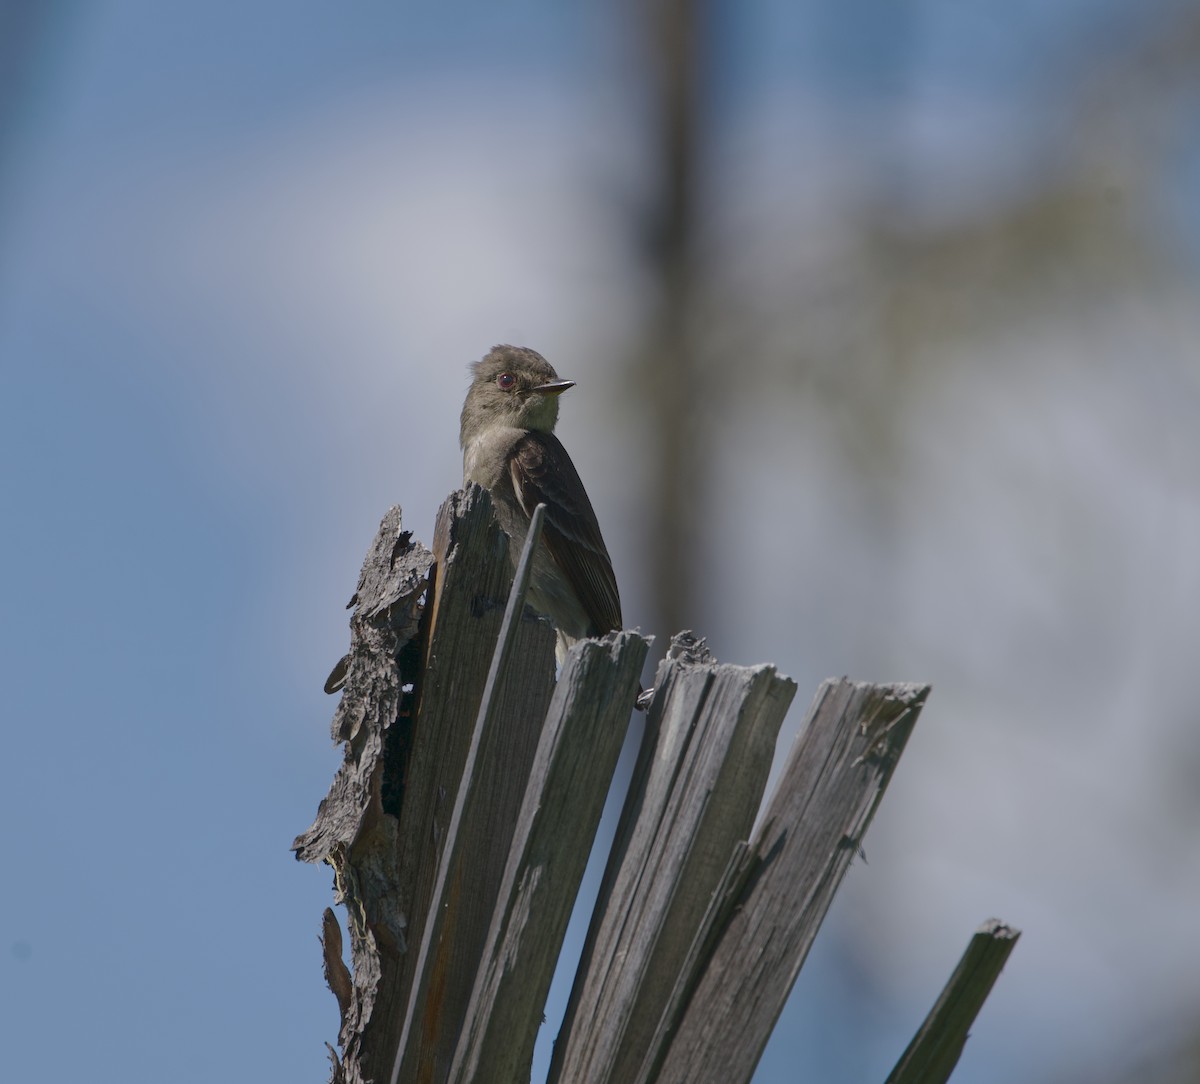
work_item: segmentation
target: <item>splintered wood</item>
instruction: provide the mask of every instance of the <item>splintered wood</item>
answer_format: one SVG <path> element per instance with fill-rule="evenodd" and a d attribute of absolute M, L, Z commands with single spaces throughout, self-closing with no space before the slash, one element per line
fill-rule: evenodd
<path fill-rule="evenodd" d="M 352 599 L 351 648 L 326 687 L 343 690 L 332 727 L 345 757 L 313 825 L 293 845 L 299 858 L 333 867 L 336 902 L 345 905 L 351 967 L 342 962 L 342 929 L 330 909 L 323 918 L 324 971 L 342 1013 L 334 1084 L 514 1084 L 528 1080 L 549 989 L 630 719 L 650 641 L 629 631 L 575 644 L 555 682 L 554 629 L 523 606 L 523 580 L 538 533 L 532 528 L 516 576 L 486 492 L 473 487 L 450 498 L 439 513 L 432 554 L 402 530 L 398 508 L 384 518 Z M 748 1082 L 842 878 L 856 855 L 929 692 L 928 686 L 827 681 L 814 699 L 774 792 L 759 816 L 775 744 L 796 685 L 771 667 L 720 664 L 694 635 L 680 634 L 659 665 L 639 753 L 580 960 L 554 1049 L 549 1084 L 733 1084 Z M 909 1081 L 932 1065 L 947 1076 L 998 967 L 991 955 L 960 998 L 950 985 L 891 1079 Z"/>

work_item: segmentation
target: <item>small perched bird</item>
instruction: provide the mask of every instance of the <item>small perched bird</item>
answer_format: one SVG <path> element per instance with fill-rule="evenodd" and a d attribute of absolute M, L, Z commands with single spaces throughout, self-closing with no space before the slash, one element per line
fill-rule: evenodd
<path fill-rule="evenodd" d="M 531 349 L 499 344 L 472 366 L 472 380 L 461 413 L 460 443 L 464 454 L 464 485 L 473 482 L 489 490 L 500 525 L 510 537 L 510 554 L 515 564 L 524 543 L 532 513 L 539 503 L 547 505 L 541 544 L 535 554 L 528 598 L 530 606 L 552 619 L 558 633 L 557 654 L 560 663 L 568 647 L 577 640 L 622 628 L 621 604 L 611 561 L 585 488 L 565 448 L 553 432 L 559 412 L 558 397 L 575 383 L 560 378 L 546 359 Z"/>

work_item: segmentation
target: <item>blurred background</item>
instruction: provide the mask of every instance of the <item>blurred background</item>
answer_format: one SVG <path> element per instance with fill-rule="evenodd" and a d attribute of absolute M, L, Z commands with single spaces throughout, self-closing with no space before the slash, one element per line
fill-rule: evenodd
<path fill-rule="evenodd" d="M 337 1006 L 321 980 L 317 934 L 331 879 L 289 856 L 339 763 L 321 683 L 347 643 L 345 604 L 381 515 L 394 502 L 427 542 L 439 503 L 462 479 L 456 430 L 468 363 L 499 341 L 534 346 L 575 381 L 559 425 L 606 528 L 630 623 L 658 636 L 694 627 L 723 661 L 775 663 L 799 682 L 777 767 L 822 677 L 933 682 L 930 703 L 759 1067 L 758 1083 L 883 1081 L 979 923 L 995 915 L 1024 931 L 955 1072 L 958 1084 L 1194 1081 L 1200 1077 L 1200 737 L 1194 682 L 1200 640 L 1200 5 L 1162 0 L 759 0 L 484 4 L 1 0 L 0 17 L 0 662 L 5 723 L 0 809 L 9 842 L 0 898 L 0 1039 L 10 1080 L 325 1080 Z M 543 1072 L 570 975 L 555 983 L 537 1061 Z"/>

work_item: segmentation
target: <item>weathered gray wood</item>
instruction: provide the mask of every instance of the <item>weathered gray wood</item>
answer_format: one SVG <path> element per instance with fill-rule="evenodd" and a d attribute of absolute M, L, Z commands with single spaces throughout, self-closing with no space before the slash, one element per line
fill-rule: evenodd
<path fill-rule="evenodd" d="M 887 1079 L 886 1084 L 941 1084 L 948 1080 L 960 1057 L 972 1025 L 1021 934 L 997 919 L 988 919 L 974 934 L 956 968 L 927 1017 Z"/>
<path fill-rule="evenodd" d="M 346 903 L 351 915 L 352 982 L 347 989 L 336 917 L 328 910 L 323 922 L 323 948 L 326 972 L 340 1005 L 342 1062 L 334 1058 L 333 1080 L 356 1084 L 363 1079 L 358 1061 L 363 1033 L 375 1018 L 381 970 L 379 942 L 394 942 L 403 936 L 404 918 L 393 902 L 398 876 L 394 861 L 394 817 L 382 815 L 381 791 L 388 749 L 395 746 L 404 679 L 396 658 L 418 634 L 421 606 L 434 556 L 401 527 L 401 510 L 395 506 L 386 514 L 367 555 L 351 605 L 351 652 L 344 661 L 346 687 L 333 719 L 333 738 L 346 741 L 343 762 L 312 826 L 292 844 L 298 860 L 327 863 L 333 868 L 338 900 Z"/>
<path fill-rule="evenodd" d="M 430 912 L 411 965 L 413 980 L 390 1080 L 394 1082 L 401 1076 L 407 1054 L 409 1078 L 442 1078 L 445 1074 L 436 1067 L 450 1058 L 445 1051 L 461 1024 L 462 989 L 468 990 L 463 964 L 470 965 L 470 950 L 456 972 L 452 969 L 455 954 L 465 936 L 468 943 L 482 932 L 471 927 L 469 908 L 466 919 L 460 916 L 464 904 L 462 881 L 471 874 L 461 867 L 473 835 L 482 835 L 490 841 L 490 810 L 482 806 L 477 782 L 483 778 L 481 756 L 486 740 L 493 737 L 499 685 L 507 665 L 529 587 L 533 554 L 540 541 L 546 506 L 538 505 L 532 517 L 496 642 L 463 767 L 461 781 L 447 825 L 445 845 L 435 875 Z M 433 1015 L 437 1029 L 431 1031 L 423 1050 L 411 1042 L 414 1021 Z"/>
<path fill-rule="evenodd" d="M 499 681 L 492 718 L 469 780 L 464 775 L 487 675 L 512 580 L 506 537 L 496 524 L 487 492 L 474 485 L 442 505 L 435 533 L 437 577 L 411 757 L 398 832 L 397 853 L 409 922 L 409 948 L 422 944 L 427 921 L 454 899 L 453 937 L 434 937 L 436 982 L 416 971 L 415 951 L 405 956 L 391 1039 L 398 1040 L 406 1018 L 412 1021 L 397 1072 L 398 1041 L 371 1066 L 375 1081 L 439 1080 L 447 1071 L 468 1001 L 478 959 L 490 922 L 522 800 L 554 682 L 554 632 L 550 623 L 527 614 L 517 625 L 508 668 Z M 474 797 L 471 814 L 454 840 L 446 834 L 461 786 L 469 782 Z M 434 890 L 445 846 L 456 848 L 444 895 L 435 899 Z"/>
<path fill-rule="evenodd" d="M 370 551 L 359 582 L 345 687 L 334 721 L 334 738 L 347 740 L 345 761 L 312 827 L 293 844 L 299 858 L 333 866 L 337 899 L 347 907 L 353 971 L 351 999 L 338 1036 L 343 1058 L 334 1064 L 334 1084 L 387 1080 L 397 1051 L 412 974 L 410 944 L 420 943 L 449 812 L 454 802 L 512 575 L 505 536 L 496 525 L 487 493 L 475 487 L 450 498 L 439 513 L 435 557 L 399 529 L 399 510 L 390 511 Z M 498 887 L 554 679 L 553 628 L 528 613 L 518 626 L 513 662 L 500 686 L 496 749 L 489 753 L 476 782 L 492 794 L 491 835 L 474 839 L 463 929 L 477 932 L 476 952 L 486 934 L 493 907 L 484 897 Z M 473 970 L 445 995 L 447 1004 L 468 999 Z M 436 559 L 433 587 L 426 592 L 426 572 Z M 397 660 L 404 650 L 410 670 L 402 674 Z M 404 683 L 416 683 L 414 691 L 402 698 Z M 396 717 L 404 698 L 406 716 Z M 433 595 L 421 608 L 421 593 Z"/>
<path fill-rule="evenodd" d="M 727 1084 L 749 1081 L 832 898 L 868 827 L 929 690 L 927 686 L 858 684 L 843 680 L 825 682 L 818 693 L 752 845 L 739 850 L 727 870 L 719 897 L 715 899 L 639 1072 L 627 1079 L 672 1084 L 718 1081 Z"/>
<path fill-rule="evenodd" d="M 736 842 L 749 834 L 767 780 L 778 731 L 796 686 L 769 666 L 746 667 L 717 664 L 702 645 L 686 635 L 677 638 L 659 670 L 643 744 L 562 1029 L 553 1056 L 549 1081 L 627 1084 L 639 1064 L 673 988 L 678 968 L 686 955 Z"/>
<path fill-rule="evenodd" d="M 554 632 L 548 623 L 526 613 L 517 623 L 508 674 L 497 660 L 487 675 L 511 578 L 506 538 L 496 525 L 487 494 L 474 487 L 442 506 L 432 556 L 400 529 L 399 510 L 388 512 L 365 563 L 353 604 L 351 651 L 329 685 L 344 688 L 332 733 L 346 744 L 344 761 L 312 827 L 293 844 L 299 857 L 332 865 L 337 896 L 347 907 L 353 973 L 341 960 L 341 927 L 327 910 L 322 937 L 326 976 L 340 1006 L 342 1059 L 334 1058 L 334 1084 L 519 1081 L 528 1076 L 541 1011 L 626 725 L 647 642 L 628 632 L 577 645 L 568 659 L 552 708 Z M 722 667 L 692 637 L 680 636 L 661 665 L 642 747 L 551 1068 L 551 1081 L 623 1084 L 747 1082 L 845 870 L 859 846 L 929 688 L 828 682 L 822 687 L 753 843 L 744 843 L 759 805 L 778 728 L 795 688 L 770 667 Z M 981 931 L 888 1083 L 945 1080 L 961 1052 L 966 1033 L 1017 934 L 998 925 Z M 495 693 L 493 708 L 481 705 L 485 684 Z"/>
<path fill-rule="evenodd" d="M 622 632 L 576 644 L 567 655 L 550 707 L 523 806 L 459 1049 L 449 1079 L 455 1083 L 528 1080 L 537 1036 L 549 987 L 627 729 L 649 641 L 634 633 Z"/>
<path fill-rule="evenodd" d="M 342 764 L 328 796 L 321 802 L 314 824 L 294 841 L 293 848 L 299 860 L 314 862 L 325 861 L 339 847 L 349 846 L 362 831 L 382 753 L 382 734 L 395 719 L 401 696 L 401 682 L 395 656 L 417 633 L 421 612 L 420 604 L 434 556 L 401 527 L 401 510 L 397 505 L 386 513 L 368 552 L 351 602 L 354 612 L 351 619 L 352 651 L 343 661 L 347 667 L 346 690 L 336 710 L 332 726 L 334 741 L 348 741 Z M 381 724 L 364 732 L 364 721 Z"/>

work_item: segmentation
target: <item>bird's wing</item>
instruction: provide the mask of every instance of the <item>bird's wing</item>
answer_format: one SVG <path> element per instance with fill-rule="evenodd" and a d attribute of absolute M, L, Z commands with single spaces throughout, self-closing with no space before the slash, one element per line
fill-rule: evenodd
<path fill-rule="evenodd" d="M 543 542 L 585 609 L 595 635 L 622 627 L 621 608 L 616 580 L 596 517 L 582 482 L 565 448 L 554 434 L 535 430 L 527 433 L 519 440 L 510 458 L 513 487 L 526 514 L 530 516 L 540 502 L 547 506 L 543 532 Z"/>

